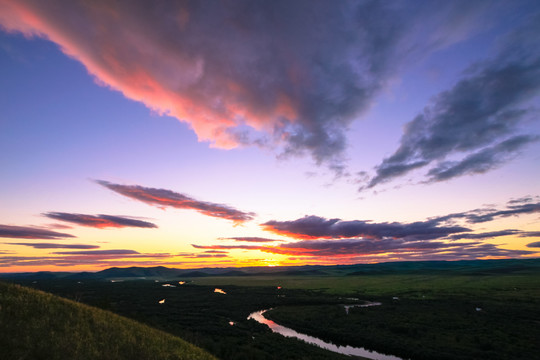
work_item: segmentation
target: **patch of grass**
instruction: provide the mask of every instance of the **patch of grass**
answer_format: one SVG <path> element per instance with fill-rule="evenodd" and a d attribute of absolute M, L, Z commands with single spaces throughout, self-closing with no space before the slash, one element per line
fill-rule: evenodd
<path fill-rule="evenodd" d="M 0 282 L 0 346 L 2 359 L 112 359 L 179 359 L 215 359 L 213 356 L 175 336 L 106 311 L 55 296 L 51 294 L 15 285 Z"/>
<path fill-rule="evenodd" d="M 540 297 L 540 273 L 527 275 L 431 275 L 427 274 L 385 275 L 324 276 L 261 276 L 239 277 L 216 277 L 196 278 L 192 279 L 194 284 L 220 286 L 230 285 L 243 286 L 280 286 L 291 289 L 318 290 L 330 294 L 342 295 L 383 296 L 399 296 L 415 298 L 424 297 L 438 297 L 450 295 L 469 295 L 474 296 L 485 295 L 503 297 L 536 298 Z"/>

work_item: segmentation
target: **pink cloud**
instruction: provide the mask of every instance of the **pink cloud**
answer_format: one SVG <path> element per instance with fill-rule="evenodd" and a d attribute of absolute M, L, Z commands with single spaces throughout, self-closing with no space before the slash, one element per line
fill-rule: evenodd
<path fill-rule="evenodd" d="M 119 194 L 145 203 L 150 205 L 154 205 L 162 208 L 171 207 L 181 209 L 188 209 L 195 210 L 203 214 L 208 216 L 227 219 L 239 224 L 253 219 L 254 214 L 241 211 L 227 205 L 208 202 L 194 199 L 189 196 L 166 189 L 152 188 L 135 185 L 128 185 L 116 184 L 101 180 L 96 180 L 97 183 Z"/>

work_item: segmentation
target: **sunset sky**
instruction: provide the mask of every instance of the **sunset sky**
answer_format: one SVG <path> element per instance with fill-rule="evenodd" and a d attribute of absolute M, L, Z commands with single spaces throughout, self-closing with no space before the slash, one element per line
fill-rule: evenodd
<path fill-rule="evenodd" d="M 112 266 L 166 266 L 179 268 L 373 263 L 386 261 L 527 258 L 540 256 L 540 3 L 536 1 L 249 1 L 122 1 L 0 0 L 0 272 L 100 270 Z"/>

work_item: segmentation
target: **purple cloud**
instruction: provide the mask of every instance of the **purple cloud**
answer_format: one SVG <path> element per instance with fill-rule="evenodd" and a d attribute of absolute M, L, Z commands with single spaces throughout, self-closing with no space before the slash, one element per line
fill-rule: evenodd
<path fill-rule="evenodd" d="M 346 221 L 339 219 L 328 219 L 316 216 L 307 216 L 293 221 L 280 221 L 272 220 L 262 224 L 263 229 L 277 234 L 302 239 L 333 238 L 347 238 L 356 237 L 375 238 L 379 239 L 384 237 L 417 239 L 420 240 L 427 240 L 445 237 L 451 234 L 470 231 L 470 229 L 459 226 L 438 226 L 437 222 L 429 220 L 427 221 L 404 224 L 396 222 L 388 223 L 374 223 L 367 221 L 360 220 Z"/>
<path fill-rule="evenodd" d="M 461 219 L 471 224 L 487 222 L 495 220 L 499 218 L 503 218 L 512 216 L 516 216 L 540 213 L 540 203 L 539 199 L 532 199 L 528 202 L 522 201 L 518 203 L 514 202 L 508 202 L 506 208 L 501 210 L 497 209 L 479 209 L 458 213 L 454 213 L 442 216 L 431 218 L 430 221 L 441 223 L 449 222 L 457 219 Z"/>
<path fill-rule="evenodd" d="M 236 223 L 242 223 L 253 219 L 254 214 L 243 212 L 226 205 L 202 201 L 194 199 L 184 194 L 177 193 L 170 190 L 144 187 L 137 185 L 124 185 L 116 184 L 101 180 L 96 180 L 97 183 L 121 195 L 152 205 L 160 207 L 171 207 L 181 209 L 190 209 L 195 210 L 205 215 L 230 220 Z"/>
<path fill-rule="evenodd" d="M 221 237 L 217 239 L 220 240 L 230 240 L 242 242 L 260 242 L 262 243 L 267 242 L 274 242 L 283 241 L 283 240 L 258 237 Z"/>
<path fill-rule="evenodd" d="M 155 224 L 149 222 L 136 219 L 130 217 L 99 214 L 100 215 L 90 215 L 73 213 L 57 212 L 50 212 L 42 214 L 42 215 L 52 219 L 73 223 L 79 225 L 97 228 L 106 228 L 110 227 L 117 228 L 129 227 L 148 228 L 158 228 Z"/>
<path fill-rule="evenodd" d="M 32 227 L 15 226 L 7 225 L 0 225 L 0 237 L 7 238 L 35 239 L 59 240 L 66 238 L 74 238 L 75 236 L 69 234 L 57 232 L 45 229 Z"/>
<path fill-rule="evenodd" d="M 14 245 L 27 246 L 32 247 L 36 249 L 96 249 L 100 247 L 96 245 L 73 244 L 64 244 L 44 243 L 7 243 L 5 244 Z"/>

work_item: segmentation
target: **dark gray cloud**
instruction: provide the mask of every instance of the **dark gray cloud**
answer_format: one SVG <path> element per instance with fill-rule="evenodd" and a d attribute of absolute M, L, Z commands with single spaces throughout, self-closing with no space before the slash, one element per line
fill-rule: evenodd
<path fill-rule="evenodd" d="M 540 248 L 540 241 L 536 242 L 534 242 L 527 244 L 527 247 L 532 248 Z"/>
<path fill-rule="evenodd" d="M 525 196 L 518 198 L 509 200 L 507 203 L 509 205 L 518 205 L 524 203 L 530 203 L 534 201 L 534 198 L 531 196 Z"/>
<path fill-rule="evenodd" d="M 405 126 L 399 148 L 376 167 L 376 173 L 366 186 L 370 188 L 406 174 L 415 169 L 434 164 L 433 168 L 428 172 L 428 182 L 446 180 L 466 174 L 482 173 L 492 169 L 506 161 L 521 148 L 535 139 L 531 136 L 515 136 L 514 134 L 524 122 L 536 112 L 526 102 L 538 95 L 540 88 L 540 41 L 537 35 L 540 31 L 540 17 L 536 15 L 527 21 L 525 26 L 509 35 L 500 48 L 498 55 L 491 59 L 471 66 L 465 73 L 463 78 L 449 90 L 439 93 L 426 108 Z M 449 156 L 458 155 L 464 156 L 462 160 L 454 162 L 445 161 Z"/>
<path fill-rule="evenodd" d="M 413 239 L 416 240 L 428 240 L 446 237 L 451 234 L 470 231 L 470 229 L 459 226 L 439 226 L 437 222 L 430 220 L 422 222 L 406 223 L 404 224 L 396 222 L 388 223 L 374 223 L 367 221 L 360 220 L 346 221 L 339 219 L 328 219 L 316 216 L 307 216 L 291 221 L 280 221 L 272 220 L 262 224 L 263 229 L 277 234 L 302 239 L 331 238 L 342 238 L 359 237 L 380 239 L 385 237 Z"/>
<path fill-rule="evenodd" d="M 230 240 L 244 242 L 262 242 L 260 243 L 269 242 L 274 242 L 283 241 L 283 240 L 258 237 L 220 237 L 222 238 L 218 238 L 218 240 Z"/>
<path fill-rule="evenodd" d="M 5 244 L 14 245 L 27 246 L 32 247 L 36 249 L 96 249 L 100 247 L 100 246 L 95 245 L 75 244 L 65 244 L 45 243 L 7 243 Z"/>
<path fill-rule="evenodd" d="M 42 239 L 55 240 L 67 238 L 74 238 L 75 236 L 69 234 L 57 232 L 41 228 L 19 226 L 3 225 L 0 224 L 0 237 L 7 238 L 37 239 Z"/>
<path fill-rule="evenodd" d="M 106 228 L 110 227 L 119 228 L 127 227 L 150 228 L 157 228 L 157 226 L 153 223 L 136 219 L 130 217 L 99 214 L 100 215 L 91 215 L 74 213 L 54 212 L 43 213 L 42 215 L 52 219 L 73 223 L 79 225 L 97 228 Z"/>
<path fill-rule="evenodd" d="M 477 233 L 472 233 L 458 234 L 452 235 L 448 238 L 451 240 L 474 239 L 484 239 L 497 237 L 513 235 L 517 235 L 523 237 L 524 233 L 519 230 L 511 229 L 506 230 L 496 231 L 491 232 Z"/>
<path fill-rule="evenodd" d="M 523 232 L 518 236 L 523 237 L 540 237 L 540 231 L 531 231 L 527 232 Z"/>
<path fill-rule="evenodd" d="M 493 146 L 488 147 L 470 155 L 459 161 L 444 161 L 429 170 L 427 174 L 428 178 L 427 183 L 447 180 L 458 176 L 484 173 L 497 167 L 507 161 L 510 157 L 515 156 L 520 149 L 534 141 L 538 141 L 538 136 L 518 135 Z"/>
<path fill-rule="evenodd" d="M 46 38 L 58 44 L 65 53 L 81 62 L 99 81 L 158 112 L 170 115 L 189 124 L 201 140 L 209 141 L 218 147 L 229 148 L 244 144 L 278 147 L 284 155 L 309 153 L 317 163 L 328 162 L 335 171 L 343 172 L 343 152 L 347 143 L 345 134 L 350 123 L 371 105 L 374 98 L 406 61 L 410 62 L 436 50 L 475 34 L 476 28 L 482 28 L 498 6 L 484 0 L 439 2 L 427 1 L 408 2 L 305 0 L 292 1 L 284 0 L 262 1 L 244 0 L 189 2 L 165 2 L 101 1 L 22 0 L 5 4 L 8 16 L 0 17 L 0 22 L 9 30 Z"/>
<path fill-rule="evenodd" d="M 190 209 L 195 210 L 205 215 L 230 220 L 236 223 L 242 223 L 253 219 L 254 214 L 241 211 L 227 205 L 213 203 L 194 199 L 186 195 L 169 190 L 156 188 L 150 188 L 137 185 L 126 185 L 116 184 L 101 180 L 96 180 L 97 183 L 117 193 L 130 198 L 141 201 L 147 204 L 164 208 L 171 207 L 181 209 Z"/>

